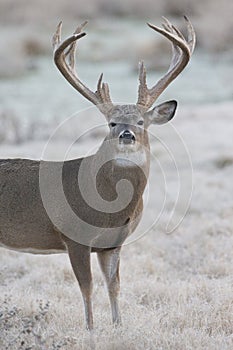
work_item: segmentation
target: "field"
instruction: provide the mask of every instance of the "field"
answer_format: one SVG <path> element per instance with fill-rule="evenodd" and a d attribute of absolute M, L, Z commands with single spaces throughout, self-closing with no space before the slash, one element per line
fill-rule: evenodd
<path fill-rule="evenodd" d="M 17 350 L 44 349 L 150 350 L 231 350 L 233 346 L 233 187 L 233 150 L 232 52 L 219 53 L 212 40 L 211 48 L 200 39 L 196 53 L 189 67 L 165 93 L 161 99 L 176 99 L 180 102 L 177 114 L 171 124 L 151 128 L 151 152 L 152 160 L 149 184 L 145 197 L 145 208 L 142 222 L 132 240 L 122 248 L 121 263 L 121 289 L 120 302 L 123 325 L 115 329 L 111 324 L 110 309 L 107 293 L 95 254 L 92 257 L 94 284 L 93 301 L 95 330 L 91 334 L 85 330 L 83 305 L 79 289 L 66 254 L 50 255 L 33 255 L 0 248 L 0 349 Z M 51 133 L 63 122 L 63 126 L 51 145 L 49 157 L 58 160 L 64 149 L 68 149 L 72 138 L 81 136 L 73 145 L 68 157 L 72 158 L 87 154 L 97 148 L 106 133 L 105 120 L 92 109 L 86 109 L 90 105 L 65 83 L 53 66 L 47 42 L 50 35 L 49 26 L 43 32 L 43 41 L 29 40 L 23 53 L 19 44 L 17 53 L 22 63 L 19 75 L 15 58 L 11 57 L 5 71 L 4 64 L 0 65 L 0 90 L 1 100 L 0 119 L 2 127 L 0 131 L 0 158 L 19 157 L 38 159 L 42 157 L 44 148 Z M 141 33 L 147 30 L 141 20 L 120 18 L 120 26 L 133 45 L 131 53 L 126 50 L 128 43 L 121 44 L 121 34 L 114 34 L 118 24 L 112 23 L 114 28 L 107 32 L 111 21 L 95 21 L 89 30 L 94 39 L 80 44 L 81 56 L 79 68 L 89 85 L 94 86 L 98 73 L 104 70 L 115 100 L 122 102 L 135 102 L 137 74 L 135 67 L 141 56 L 145 54 L 150 84 L 161 75 L 165 65 L 158 56 L 153 62 L 154 52 L 160 48 L 162 57 L 169 57 L 169 51 L 155 39 L 152 50 L 149 46 L 152 36 Z M 17 13 L 16 18 L 5 32 L 12 39 L 15 26 L 24 14 Z M 171 224 L 172 229 L 180 222 L 177 228 L 168 234 L 167 225 L 174 207 L 175 209 Z M 205 23 L 202 17 L 197 15 L 201 5 L 197 1 L 196 23 Z M 25 44 L 25 33 L 30 32 L 25 29 L 19 31 L 20 42 Z M 74 114 L 78 116 L 71 125 L 69 116 Z M 103 39 L 99 38 L 98 33 L 106 33 Z M 15 42 L 10 40 L 9 51 Z M 95 34 L 93 25 L 97 25 L 98 30 Z M 6 11 L 7 2 L 2 1 Z M 87 59 L 90 49 L 93 54 Z M 200 24 L 199 33 L 204 28 Z M 139 35 L 133 40 L 135 33 Z"/>
<path fill-rule="evenodd" d="M 231 117 L 232 103 L 212 107 L 192 108 L 192 117 L 188 116 L 189 108 L 182 110 L 174 123 L 186 142 L 192 155 L 194 188 L 191 205 L 183 222 L 177 230 L 168 236 L 165 231 L 166 215 L 155 228 L 139 240 L 124 247 L 122 252 L 121 269 L 121 303 L 123 326 L 115 331 L 110 324 L 110 313 L 107 296 L 95 256 L 93 256 L 94 283 L 94 311 L 96 328 L 92 340 L 97 349 L 231 349 L 233 342 L 233 314 L 232 291 L 233 262 L 232 254 L 233 238 L 232 173 L 233 159 L 231 154 L 233 125 Z M 66 255 L 48 256 L 34 256 L 1 249 L 1 325 L 1 348 L 12 349 L 36 348 L 41 349 L 87 349 L 91 340 L 88 333 L 84 330 L 83 309 L 80 293 Z M 153 217 L 153 197 L 150 193 L 150 207 L 145 209 L 144 218 L 145 222 Z M 155 142 L 151 150 L 160 153 L 159 157 L 165 164 L 169 157 Z M 174 181 L 173 166 L 167 168 L 169 182 Z M 160 186 L 156 181 L 156 174 L 151 174 L 155 187 Z M 168 130 L 164 128 L 160 132 L 169 139 Z M 186 170 L 180 163 L 181 173 Z"/>

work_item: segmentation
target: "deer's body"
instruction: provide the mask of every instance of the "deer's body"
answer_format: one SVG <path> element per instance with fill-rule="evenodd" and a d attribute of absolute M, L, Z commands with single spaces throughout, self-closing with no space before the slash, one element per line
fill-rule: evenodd
<path fill-rule="evenodd" d="M 26 159 L 9 159 L 0 161 L 0 245 L 11 249 L 42 254 L 59 253 L 67 250 L 63 234 L 54 225 L 51 221 L 44 207 L 40 192 L 39 181 L 39 176 L 40 162 Z M 69 161 L 63 162 L 63 184 L 64 192 L 71 208 L 79 217 L 87 222 L 91 225 L 102 228 L 108 228 L 121 227 L 127 224 L 128 227 L 142 211 L 143 203 L 142 197 L 146 183 L 146 179 L 141 169 L 130 163 L 130 171 L 126 171 L 124 166 L 119 165 L 114 161 L 108 162 L 102 170 L 97 179 L 97 189 L 102 198 L 110 202 L 117 197 L 116 188 L 116 183 L 123 179 L 128 179 L 133 185 L 134 189 L 134 195 L 129 205 L 121 211 L 116 213 L 105 213 L 97 211 L 86 203 L 80 192 L 77 176 L 82 158 Z M 47 166 L 51 172 L 56 163 L 48 162 L 42 165 Z M 95 161 L 95 156 L 89 157 L 90 168 Z M 96 247 L 92 247 L 92 252 L 99 249 Z M 59 203 L 54 203 L 54 206 L 59 206 Z M 117 241 L 115 246 L 120 245 Z M 20 240 L 16 239 L 20 236 Z"/>
<path fill-rule="evenodd" d="M 40 254 L 62 253 L 68 251 L 74 271 L 79 281 L 83 295 L 86 311 L 86 320 L 88 329 L 92 328 L 91 294 L 92 282 L 90 267 L 90 252 L 97 252 L 100 264 L 108 284 L 113 316 L 113 320 L 119 324 L 120 318 L 117 303 L 117 297 L 119 290 L 119 259 L 120 247 L 129 234 L 134 231 L 139 221 L 143 207 L 143 201 L 142 197 L 147 180 L 145 175 L 148 170 L 148 161 L 139 166 L 127 159 L 115 158 L 113 154 L 113 159 L 105 164 L 100 170 L 96 179 L 96 188 L 103 199 L 110 202 L 117 198 L 116 185 L 121 179 L 127 179 L 134 186 L 133 196 L 129 204 L 121 211 L 114 213 L 106 213 L 97 211 L 86 203 L 81 194 L 78 181 L 78 174 L 83 158 L 67 161 L 62 164 L 63 170 L 63 186 L 64 192 L 70 206 L 77 216 L 89 224 L 96 226 L 96 236 L 102 232 L 102 228 L 114 228 L 113 234 L 107 239 L 101 240 L 99 244 L 95 242 L 94 246 L 85 246 L 73 240 L 58 230 L 47 214 L 42 201 L 39 183 L 39 175 L 41 162 L 24 159 L 0 160 L 0 245 L 7 248 L 29 253 Z M 101 149 L 96 154 L 85 159 L 90 171 L 87 175 L 87 183 L 92 180 L 92 171 L 96 166 L 98 155 L 103 153 Z M 51 172 L 57 167 L 58 162 L 43 162 L 43 166 Z M 62 206 L 59 211 L 59 202 L 51 203 L 59 212 L 62 221 Z M 77 234 L 80 228 L 76 226 Z M 144 172 L 141 167 L 145 167 Z"/>
<path fill-rule="evenodd" d="M 90 252 L 96 252 L 107 284 L 114 323 L 120 323 L 120 315 L 118 305 L 119 283 L 119 256 L 122 244 L 135 229 L 140 221 L 143 207 L 143 194 L 147 181 L 149 170 L 149 143 L 147 130 L 150 124 L 162 124 L 168 122 L 174 116 L 177 105 L 176 101 L 168 101 L 148 111 L 163 90 L 187 65 L 195 44 L 195 36 L 191 23 L 187 20 L 189 37 L 187 42 L 181 32 L 166 20 L 163 29 L 150 25 L 150 27 L 167 37 L 173 44 L 173 56 L 171 65 L 166 75 L 152 88 L 148 89 L 146 82 L 146 73 L 143 63 L 140 67 L 140 80 L 138 101 L 136 105 L 115 105 L 111 102 L 108 85 L 102 82 L 101 74 L 95 94 L 79 80 L 74 68 L 76 41 L 86 34 L 81 32 L 86 22 L 79 27 L 73 35 L 61 43 L 60 39 L 61 25 L 60 23 L 53 39 L 55 50 L 54 57 L 56 65 L 68 81 L 85 97 L 97 106 L 105 116 L 109 125 L 109 132 L 96 154 L 88 157 L 61 162 L 50 162 L 21 159 L 0 160 L 0 246 L 21 251 L 42 254 L 68 252 L 73 269 L 79 283 L 84 302 L 87 328 L 93 329 L 92 307 L 91 303 L 92 281 L 90 262 Z M 62 169 L 61 182 L 66 205 L 58 198 L 59 187 L 55 181 L 58 169 Z M 71 209 L 72 215 L 68 217 L 67 206 Z"/>

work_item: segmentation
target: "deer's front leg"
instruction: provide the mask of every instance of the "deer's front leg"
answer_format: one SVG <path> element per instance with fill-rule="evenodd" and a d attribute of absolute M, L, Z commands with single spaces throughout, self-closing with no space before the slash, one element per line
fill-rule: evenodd
<path fill-rule="evenodd" d="M 119 246 L 118 248 L 107 250 L 102 251 L 97 253 L 100 266 L 105 278 L 108 290 L 112 313 L 112 320 L 115 325 L 119 325 L 121 322 L 120 311 L 119 313 L 118 297 L 120 289 L 120 283 L 119 270 L 120 256 L 119 258 L 120 250 Z"/>
<path fill-rule="evenodd" d="M 92 277 L 90 259 L 91 248 L 86 246 L 81 245 L 75 242 L 70 240 L 66 240 L 69 255 L 72 267 L 79 284 L 83 298 L 84 304 L 86 322 L 86 326 L 88 330 L 93 330 L 93 324 L 92 301 Z"/>

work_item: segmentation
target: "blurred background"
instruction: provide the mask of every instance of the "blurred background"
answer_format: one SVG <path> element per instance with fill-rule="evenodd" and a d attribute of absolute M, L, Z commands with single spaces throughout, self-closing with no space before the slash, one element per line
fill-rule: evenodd
<path fill-rule="evenodd" d="M 89 23 L 86 29 L 88 36 L 79 41 L 78 60 L 80 77 L 94 90 L 99 75 L 103 70 L 105 79 L 110 85 L 113 101 L 118 102 L 134 103 L 137 97 L 138 61 L 143 59 L 147 65 L 149 83 L 153 84 L 167 69 L 171 56 L 169 42 L 146 26 L 146 21 L 160 26 L 163 15 L 184 30 L 183 14 L 189 15 L 197 34 L 197 46 L 191 64 L 177 81 L 170 86 L 161 98 L 177 98 L 182 105 L 199 105 L 217 103 L 232 100 L 233 92 L 232 84 L 233 42 L 233 23 L 232 19 L 233 5 L 232 1 L 202 0 L 193 1 L 189 0 L 148 0 L 144 1 L 134 0 L 117 1 L 109 0 L 61 0 L 50 2 L 46 0 L 0 0 L 0 28 L 1 32 L 0 43 L 0 119 L 2 127 L 0 129 L 0 144 L 18 144 L 34 140 L 45 140 L 57 124 L 80 109 L 91 105 L 65 82 L 53 64 L 51 44 L 51 38 L 58 22 L 63 19 L 63 37 L 70 35 L 78 24 L 87 19 Z"/>

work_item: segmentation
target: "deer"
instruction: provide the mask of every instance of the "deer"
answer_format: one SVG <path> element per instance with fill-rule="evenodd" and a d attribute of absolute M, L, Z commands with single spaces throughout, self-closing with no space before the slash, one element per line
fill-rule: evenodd
<path fill-rule="evenodd" d="M 162 27 L 147 23 L 150 28 L 168 39 L 172 46 L 172 56 L 170 66 L 166 74 L 152 87 L 148 89 L 146 69 L 142 61 L 139 65 L 139 78 L 138 99 L 136 104 L 114 104 L 111 99 L 109 85 L 103 82 L 103 74 L 100 75 L 95 93 L 80 80 L 76 70 L 75 54 L 78 40 L 87 35 L 83 30 L 88 21 L 80 25 L 73 34 L 63 41 L 61 39 L 62 22 L 59 23 L 53 37 L 54 61 L 58 69 L 65 78 L 78 92 L 95 106 L 106 119 L 109 129 L 106 137 L 96 153 L 82 158 L 60 161 L 20 159 L 0 159 L 0 247 L 36 254 L 68 253 L 72 268 L 80 287 L 84 305 L 86 328 L 93 331 L 92 292 L 93 287 L 91 265 L 91 253 L 95 252 L 106 283 L 109 296 L 113 325 L 121 325 L 121 316 L 119 308 L 120 277 L 119 273 L 120 263 L 120 253 L 124 242 L 135 230 L 141 219 L 143 208 L 143 195 L 148 179 L 150 164 L 150 145 L 148 133 L 148 127 L 153 124 L 158 125 L 169 122 L 174 116 L 177 108 L 177 100 L 170 100 L 153 107 L 154 103 L 171 82 L 180 74 L 189 62 L 194 49 L 196 40 L 194 28 L 188 18 L 184 16 L 188 32 L 187 39 L 178 28 L 165 18 Z M 60 182 L 66 203 L 72 209 L 72 219 L 64 204 L 60 203 L 58 193 L 59 189 L 55 180 L 57 171 L 60 171 Z"/>

